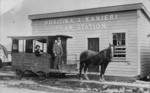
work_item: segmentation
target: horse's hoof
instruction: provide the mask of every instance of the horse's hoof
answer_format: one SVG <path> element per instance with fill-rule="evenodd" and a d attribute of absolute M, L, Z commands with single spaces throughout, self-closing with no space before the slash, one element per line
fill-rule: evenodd
<path fill-rule="evenodd" d="M 89 78 L 86 78 L 86 80 L 89 80 Z"/>
<path fill-rule="evenodd" d="M 83 80 L 83 78 L 79 78 L 79 80 Z"/>
<path fill-rule="evenodd" d="M 106 80 L 102 79 L 99 79 L 100 82 L 104 82 Z"/>
<path fill-rule="evenodd" d="M 102 79 L 99 79 L 100 82 L 103 82 Z"/>
<path fill-rule="evenodd" d="M 85 74 L 84 76 L 86 80 L 89 80 L 89 77 Z"/>

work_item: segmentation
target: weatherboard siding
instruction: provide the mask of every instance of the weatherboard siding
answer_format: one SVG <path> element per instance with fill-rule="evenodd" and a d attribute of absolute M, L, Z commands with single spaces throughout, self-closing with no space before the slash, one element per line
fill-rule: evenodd
<path fill-rule="evenodd" d="M 117 12 L 111 13 L 99 14 L 85 15 L 69 17 L 67 18 L 84 18 L 85 16 L 89 16 L 106 15 L 104 14 L 109 15 L 113 14 L 116 15 L 117 13 L 117 20 L 109 20 L 97 22 L 88 22 L 91 24 L 97 24 L 95 23 L 105 24 L 106 28 L 92 29 L 83 29 L 77 30 L 73 29 L 69 30 L 62 29 L 64 30 L 58 30 L 50 28 L 50 27 L 54 27 L 57 25 L 42 25 L 44 21 L 45 20 L 50 20 L 48 19 L 33 20 L 32 23 L 32 27 L 33 31 L 32 34 L 35 35 L 49 35 L 60 34 L 69 35 L 73 37 L 72 39 L 68 39 L 67 44 L 67 49 L 68 55 L 72 54 L 76 54 L 77 55 L 77 59 L 79 59 L 80 53 L 85 50 L 87 50 L 87 46 L 88 46 L 87 42 L 87 38 L 97 37 L 101 38 L 100 39 L 99 45 L 100 43 L 99 49 L 102 50 L 108 47 L 109 43 L 112 43 L 112 33 L 119 32 L 124 32 L 126 33 L 127 47 L 126 45 L 127 51 L 127 61 L 121 62 L 111 62 L 106 70 L 106 75 L 121 76 L 137 76 L 138 74 L 138 63 L 137 42 L 137 12 L 136 10 L 134 11 Z M 72 23 L 71 25 L 78 25 L 87 24 L 86 22 L 83 22 L 79 23 Z M 71 24 L 57 24 L 60 26 L 70 25 Z M 68 17 L 63 17 L 66 18 Z"/>
<path fill-rule="evenodd" d="M 141 61 L 140 65 L 141 71 L 140 74 L 141 72 L 141 77 L 147 76 L 150 72 L 150 38 L 146 36 L 150 33 L 150 21 L 145 15 L 142 11 L 139 11 L 139 19 L 140 17 L 139 22 L 140 20 L 139 24 L 140 36 L 140 41 L 141 39 L 140 44 L 140 63 Z"/>

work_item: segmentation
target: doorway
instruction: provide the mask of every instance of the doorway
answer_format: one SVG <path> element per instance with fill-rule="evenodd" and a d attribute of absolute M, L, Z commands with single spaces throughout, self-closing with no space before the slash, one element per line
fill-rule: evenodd
<path fill-rule="evenodd" d="M 88 38 L 88 50 L 93 50 L 91 51 L 99 52 L 99 38 Z M 99 72 L 99 66 L 91 64 L 90 64 L 88 68 L 88 72 Z"/>

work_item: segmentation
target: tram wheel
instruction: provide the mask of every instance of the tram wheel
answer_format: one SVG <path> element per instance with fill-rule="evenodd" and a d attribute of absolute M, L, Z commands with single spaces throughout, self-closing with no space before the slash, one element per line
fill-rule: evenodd
<path fill-rule="evenodd" d="M 16 70 L 16 75 L 20 77 L 23 77 L 24 75 L 24 74 L 21 70 L 17 69 Z"/>
<path fill-rule="evenodd" d="M 62 78 L 66 78 L 67 77 L 65 73 L 61 73 L 60 76 Z"/>
<path fill-rule="evenodd" d="M 45 73 L 41 71 L 40 71 L 36 73 L 38 74 L 36 75 L 38 75 L 40 79 L 46 79 L 47 77 L 46 73 Z"/>

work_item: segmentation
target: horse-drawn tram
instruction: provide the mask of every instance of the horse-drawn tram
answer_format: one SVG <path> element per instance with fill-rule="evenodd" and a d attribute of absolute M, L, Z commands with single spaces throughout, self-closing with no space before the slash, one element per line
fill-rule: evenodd
<path fill-rule="evenodd" d="M 72 38 L 71 36 L 61 35 L 57 35 L 53 36 L 10 36 L 9 38 L 13 39 L 12 40 L 12 66 L 13 70 L 15 70 L 17 75 L 21 75 L 25 73 L 26 72 L 31 71 L 39 75 L 40 76 L 45 76 L 49 73 L 53 72 L 58 73 L 73 73 L 77 71 L 76 55 L 71 55 L 67 55 L 67 39 Z M 63 53 L 63 54 L 61 57 L 61 68 L 58 69 L 54 68 L 54 64 L 55 58 L 53 51 L 53 46 L 56 41 L 56 37 L 57 38 L 59 37 L 61 38 L 61 42 Z M 35 46 L 38 45 L 39 45 L 43 51 L 43 53 L 39 56 L 35 55 Z M 71 56 L 72 60 L 67 61 L 67 57 L 69 57 Z"/>

